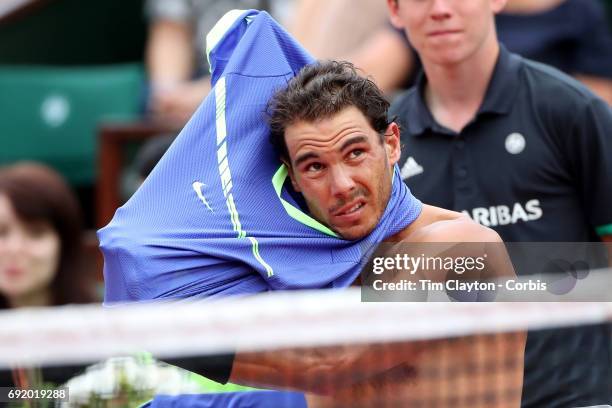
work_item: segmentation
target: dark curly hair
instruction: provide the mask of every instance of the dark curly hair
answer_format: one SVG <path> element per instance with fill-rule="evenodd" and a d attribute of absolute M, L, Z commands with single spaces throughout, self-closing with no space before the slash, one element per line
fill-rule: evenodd
<path fill-rule="evenodd" d="M 321 61 L 305 67 L 293 78 L 289 82 L 287 87 L 277 92 L 271 99 L 268 105 L 267 110 L 271 130 L 270 141 L 282 159 L 290 160 L 285 139 L 285 131 L 287 127 L 296 122 L 302 120 L 310 122 L 320 119 L 328 118 L 351 106 L 358 108 L 368 120 L 373 129 L 379 133 L 382 143 L 384 133 L 388 126 L 388 113 L 389 103 L 384 97 L 382 92 L 373 81 L 359 75 L 353 64 L 342 61 Z"/>

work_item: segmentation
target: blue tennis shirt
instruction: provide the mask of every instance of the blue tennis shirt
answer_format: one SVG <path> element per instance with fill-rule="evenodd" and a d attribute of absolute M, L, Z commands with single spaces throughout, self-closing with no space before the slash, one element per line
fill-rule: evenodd
<path fill-rule="evenodd" d="M 264 112 L 269 98 L 307 64 L 314 62 L 312 57 L 266 13 L 253 10 L 226 15 L 209 35 L 209 56 L 212 72 L 213 90 L 200 106 L 167 152 L 141 187 L 125 205 L 118 209 L 111 223 L 97 233 L 104 256 L 105 303 L 167 298 L 210 297 L 288 289 L 336 288 L 349 286 L 359 274 L 363 259 L 379 242 L 405 228 L 419 216 L 422 206 L 401 180 L 396 168 L 390 200 L 379 224 L 368 236 L 354 242 L 343 239 L 308 215 L 287 182 L 287 171 L 281 164 L 269 141 L 269 130 Z"/>
<path fill-rule="evenodd" d="M 158 395 L 150 402 L 139 408 L 250 408 L 308 408 L 304 395 L 298 392 L 282 391 L 261 391 L 253 391 L 211 394 L 200 394 L 169 396 L 170 395 Z"/>

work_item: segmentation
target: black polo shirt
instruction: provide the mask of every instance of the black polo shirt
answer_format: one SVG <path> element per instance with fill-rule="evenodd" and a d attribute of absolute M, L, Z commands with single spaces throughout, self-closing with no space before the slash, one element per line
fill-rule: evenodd
<path fill-rule="evenodd" d="M 389 110 L 401 125 L 402 156 L 399 162 L 403 178 L 415 195 L 425 203 L 463 212 L 482 224 L 496 230 L 505 241 L 599 241 L 598 235 L 612 234 L 612 112 L 609 106 L 576 81 L 553 68 L 510 54 L 503 46 L 482 105 L 474 118 L 459 134 L 436 123 L 423 98 L 426 78 L 421 76 L 414 87 L 398 97 Z M 612 403 L 612 366 L 610 325 L 529 332 L 525 355 L 525 370 L 522 407 L 573 407 Z"/>
<path fill-rule="evenodd" d="M 527 60 L 509 52 L 502 47 L 499 58 L 483 102 L 474 119 L 458 134 L 436 123 L 422 97 L 426 79 L 422 75 L 414 87 L 398 97 L 391 107 L 391 116 L 397 115 L 401 127 L 402 155 L 400 162 L 403 178 L 416 196 L 426 203 L 466 213 L 477 222 L 496 230 L 505 241 L 556 241 L 579 242 L 599 240 L 598 235 L 612 234 L 612 112 L 609 106 L 576 81 L 553 68 Z"/>

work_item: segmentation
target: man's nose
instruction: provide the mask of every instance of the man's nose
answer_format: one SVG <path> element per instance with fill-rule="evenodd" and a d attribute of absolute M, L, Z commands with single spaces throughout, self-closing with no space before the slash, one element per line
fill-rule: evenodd
<path fill-rule="evenodd" d="M 347 196 L 355 189 L 356 185 L 352 177 L 351 172 L 344 168 L 339 166 L 338 168 L 333 169 L 330 173 L 331 177 L 330 184 L 331 192 L 334 197 L 342 198 Z"/>
<path fill-rule="evenodd" d="M 431 17 L 433 20 L 440 21 L 450 18 L 451 14 L 451 10 L 449 4 L 449 0 L 433 0 L 431 8 Z M 459 1 L 465 1 L 461 0 Z"/>

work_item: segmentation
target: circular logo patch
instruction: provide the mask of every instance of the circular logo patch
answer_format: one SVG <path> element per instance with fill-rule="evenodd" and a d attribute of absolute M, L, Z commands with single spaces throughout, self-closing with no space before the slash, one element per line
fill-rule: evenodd
<path fill-rule="evenodd" d="M 524 150 L 526 145 L 526 141 L 523 135 L 519 133 L 513 133 L 508 135 L 505 141 L 505 147 L 507 151 L 511 154 L 519 154 Z"/>
<path fill-rule="evenodd" d="M 70 113 L 70 105 L 66 97 L 59 95 L 51 95 L 46 97 L 41 106 L 41 116 L 46 124 L 52 127 L 57 127 L 63 124 L 67 119 Z"/>

